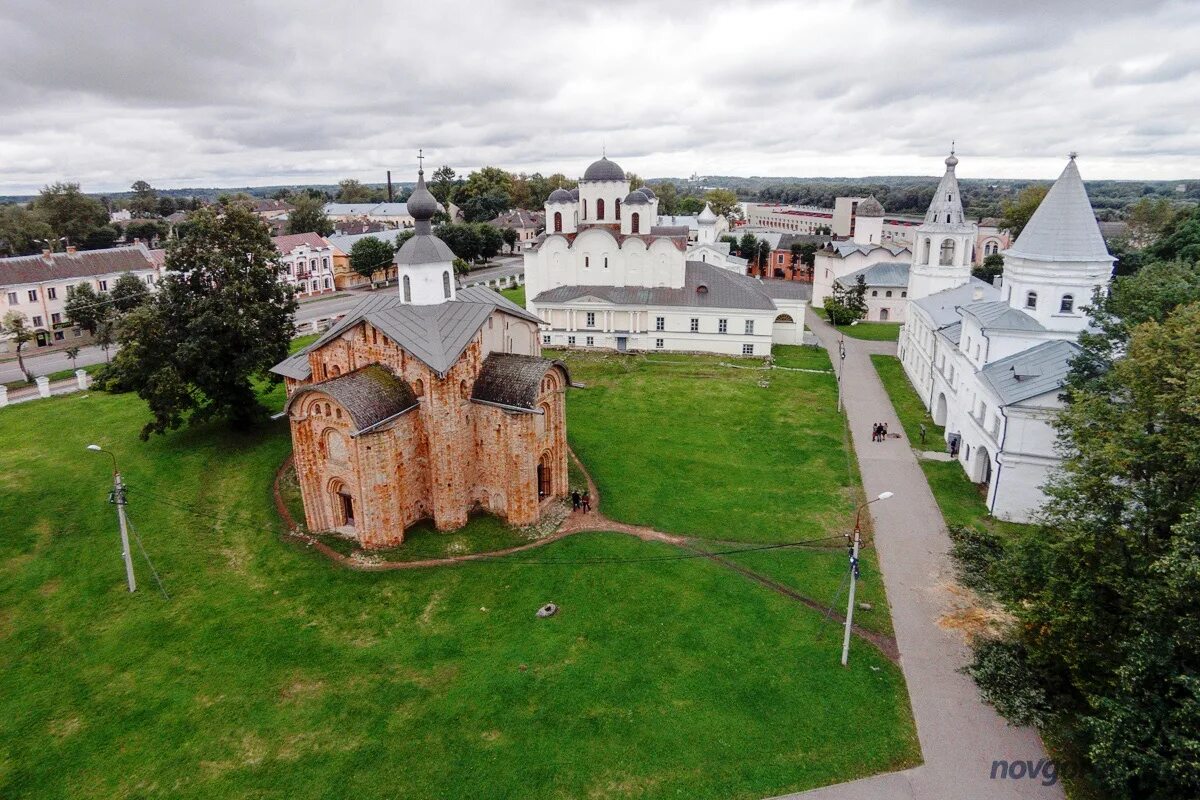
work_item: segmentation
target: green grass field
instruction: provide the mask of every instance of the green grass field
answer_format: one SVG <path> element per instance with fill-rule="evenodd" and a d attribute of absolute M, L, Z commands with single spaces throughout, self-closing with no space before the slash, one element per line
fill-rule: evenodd
<path fill-rule="evenodd" d="M 989 515 L 982 489 L 971 482 L 959 463 L 920 460 L 920 464 L 947 524 L 974 527 L 1009 535 L 1018 535 L 1030 526 L 998 520 Z M 896 356 L 871 355 L 871 359 L 895 409 L 909 441 L 915 448 L 920 448 L 920 424 L 926 426 L 926 450 L 945 451 L 944 428 L 934 423 L 904 372 L 902 364 Z"/>
<path fill-rule="evenodd" d="M 430 570 L 359 574 L 335 566 L 305 547 L 283 541 L 270 498 L 271 477 L 291 447 L 284 423 L 240 436 L 207 426 L 139 442 L 148 411 L 136 396 L 90 392 L 0 410 L 0 519 L 0 668 L 0 797 L 217 797 L 621 797 L 758 798 L 915 764 L 918 748 L 900 670 L 861 641 L 847 671 L 837 663 L 840 629 L 815 613 L 707 560 L 618 534 L 585 534 L 505 559 Z M 570 391 L 569 426 L 599 461 L 586 463 L 608 484 L 604 510 L 650 511 L 653 521 L 746 541 L 818 536 L 843 526 L 857 480 L 829 474 L 852 469 L 838 438 L 827 419 L 832 380 L 810 373 L 771 372 L 767 390 L 757 387 L 758 373 L 716 369 L 703 358 L 683 367 L 586 365 L 573 361 L 575 376 L 596 388 Z M 116 453 L 129 488 L 129 514 L 172 595 L 162 599 L 135 547 L 141 589 L 133 596 L 124 590 L 107 457 L 83 449 L 94 441 Z M 748 566 L 791 573 L 814 588 L 845 554 L 770 551 L 738 557 Z M 656 448 L 647 452 L 622 425 L 660 420 Z M 684 456 L 706 427 L 724 454 Z M 613 452 L 597 441 L 605 426 L 634 450 Z M 539 621 L 532 612 L 547 601 L 561 605 L 559 616 Z M 616 475 L 631 467 L 650 488 Z M 744 525 L 717 500 L 746 510 Z M 794 456 L 795 472 L 771 461 Z M 283 389 L 275 387 L 268 402 L 278 408 Z M 816 492 L 832 491 L 823 511 Z M 660 475 L 675 476 L 673 496 Z"/>
<path fill-rule="evenodd" d="M 525 286 L 521 285 L 513 288 L 505 289 L 500 292 L 506 298 L 520 306 L 524 307 L 526 302 Z"/>
<path fill-rule="evenodd" d="M 897 341 L 901 323 L 860 321 L 856 324 L 841 326 L 836 329 L 848 336 L 862 340 L 885 341 Z M 826 309 L 816 306 L 811 306 L 814 313 L 822 319 L 828 320 Z"/>

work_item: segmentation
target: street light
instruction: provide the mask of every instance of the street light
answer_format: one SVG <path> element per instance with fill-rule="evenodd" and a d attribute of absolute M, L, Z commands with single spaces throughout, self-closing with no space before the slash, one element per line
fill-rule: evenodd
<path fill-rule="evenodd" d="M 115 457 L 113 453 L 96 444 L 90 444 L 85 448 L 89 451 L 103 453 L 109 456 L 112 462 L 113 473 L 113 488 L 112 501 L 117 508 L 119 527 L 122 546 L 122 556 L 124 561 L 129 592 L 135 592 L 137 587 L 131 557 L 125 511 L 125 503 L 124 488 Z"/>
<path fill-rule="evenodd" d="M 850 570 L 850 586 L 841 659 L 841 664 L 847 667 L 857 579 L 859 572 L 858 562 L 860 547 L 860 523 L 862 511 L 872 503 L 888 499 L 894 496 L 891 491 L 885 491 L 878 495 L 875 499 L 859 505 L 856 512 L 853 544 L 849 562 Z"/>

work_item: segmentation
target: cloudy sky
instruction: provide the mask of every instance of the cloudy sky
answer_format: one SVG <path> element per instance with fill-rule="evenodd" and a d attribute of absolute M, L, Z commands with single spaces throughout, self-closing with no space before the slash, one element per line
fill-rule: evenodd
<path fill-rule="evenodd" d="M 649 177 L 700 174 L 839 176 L 937 174 L 951 139 L 957 139 L 961 176 L 1053 178 L 1073 149 L 1087 178 L 1200 178 L 1200 3 L 1151 0 L 875 0 L 816 2 L 496 0 L 408 2 L 96 2 L 92 0 L 4 0 L 0 13 L 0 194 L 32 192 L 51 180 L 79 181 L 87 191 L 117 191 L 141 177 L 160 187 L 332 182 L 344 177 L 380 182 L 389 167 L 398 181 L 412 179 L 419 147 L 433 164 L 468 170 L 483 164 L 577 176 L 603 149 L 626 169 Z"/>

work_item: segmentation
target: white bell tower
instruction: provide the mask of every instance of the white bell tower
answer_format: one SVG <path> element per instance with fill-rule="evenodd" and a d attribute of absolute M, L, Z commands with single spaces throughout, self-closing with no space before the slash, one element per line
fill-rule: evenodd
<path fill-rule="evenodd" d="M 965 284 L 971 279 L 972 249 L 977 237 L 977 225 L 965 220 L 955 170 L 958 160 L 952 147 L 950 155 L 945 159 L 946 170 L 938 186 L 923 223 L 914 230 L 913 255 L 908 292 L 910 301 Z"/>

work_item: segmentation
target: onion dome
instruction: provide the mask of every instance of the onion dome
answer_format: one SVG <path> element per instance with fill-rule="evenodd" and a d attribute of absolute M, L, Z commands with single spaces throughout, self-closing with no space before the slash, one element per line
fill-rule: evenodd
<path fill-rule="evenodd" d="M 884 216 L 884 209 L 880 202 L 872 195 L 857 205 L 856 214 L 859 217 L 880 217 Z"/>
<path fill-rule="evenodd" d="M 945 160 L 945 164 L 948 168 L 953 169 L 959 162 L 959 161 L 952 150 L 949 156 Z"/>
<path fill-rule="evenodd" d="M 440 209 L 438 202 L 428 190 L 425 183 L 422 170 L 420 170 L 417 185 L 407 201 L 407 211 L 417 223 L 423 222 L 428 223 Z"/>
<path fill-rule="evenodd" d="M 553 204 L 568 204 L 574 202 L 571 192 L 562 188 L 556 188 L 549 196 L 546 203 Z"/>
<path fill-rule="evenodd" d="M 649 185 L 644 185 L 637 190 L 646 195 L 651 201 L 657 199 L 656 195 L 650 187 Z"/>
<path fill-rule="evenodd" d="M 605 157 L 592 163 L 586 170 L 582 180 L 591 181 L 622 181 L 626 180 L 625 173 L 616 163 L 609 160 Z"/>
<path fill-rule="evenodd" d="M 577 202 L 580 198 L 579 190 L 577 187 L 570 190 L 570 196 L 572 201 Z"/>
<path fill-rule="evenodd" d="M 625 206 L 636 205 L 648 205 L 651 201 L 645 194 L 640 191 L 635 191 L 629 193 L 622 202 Z"/>
<path fill-rule="evenodd" d="M 700 224 L 715 224 L 718 218 L 711 208 L 710 204 L 706 202 L 704 208 L 697 218 L 697 222 Z"/>

